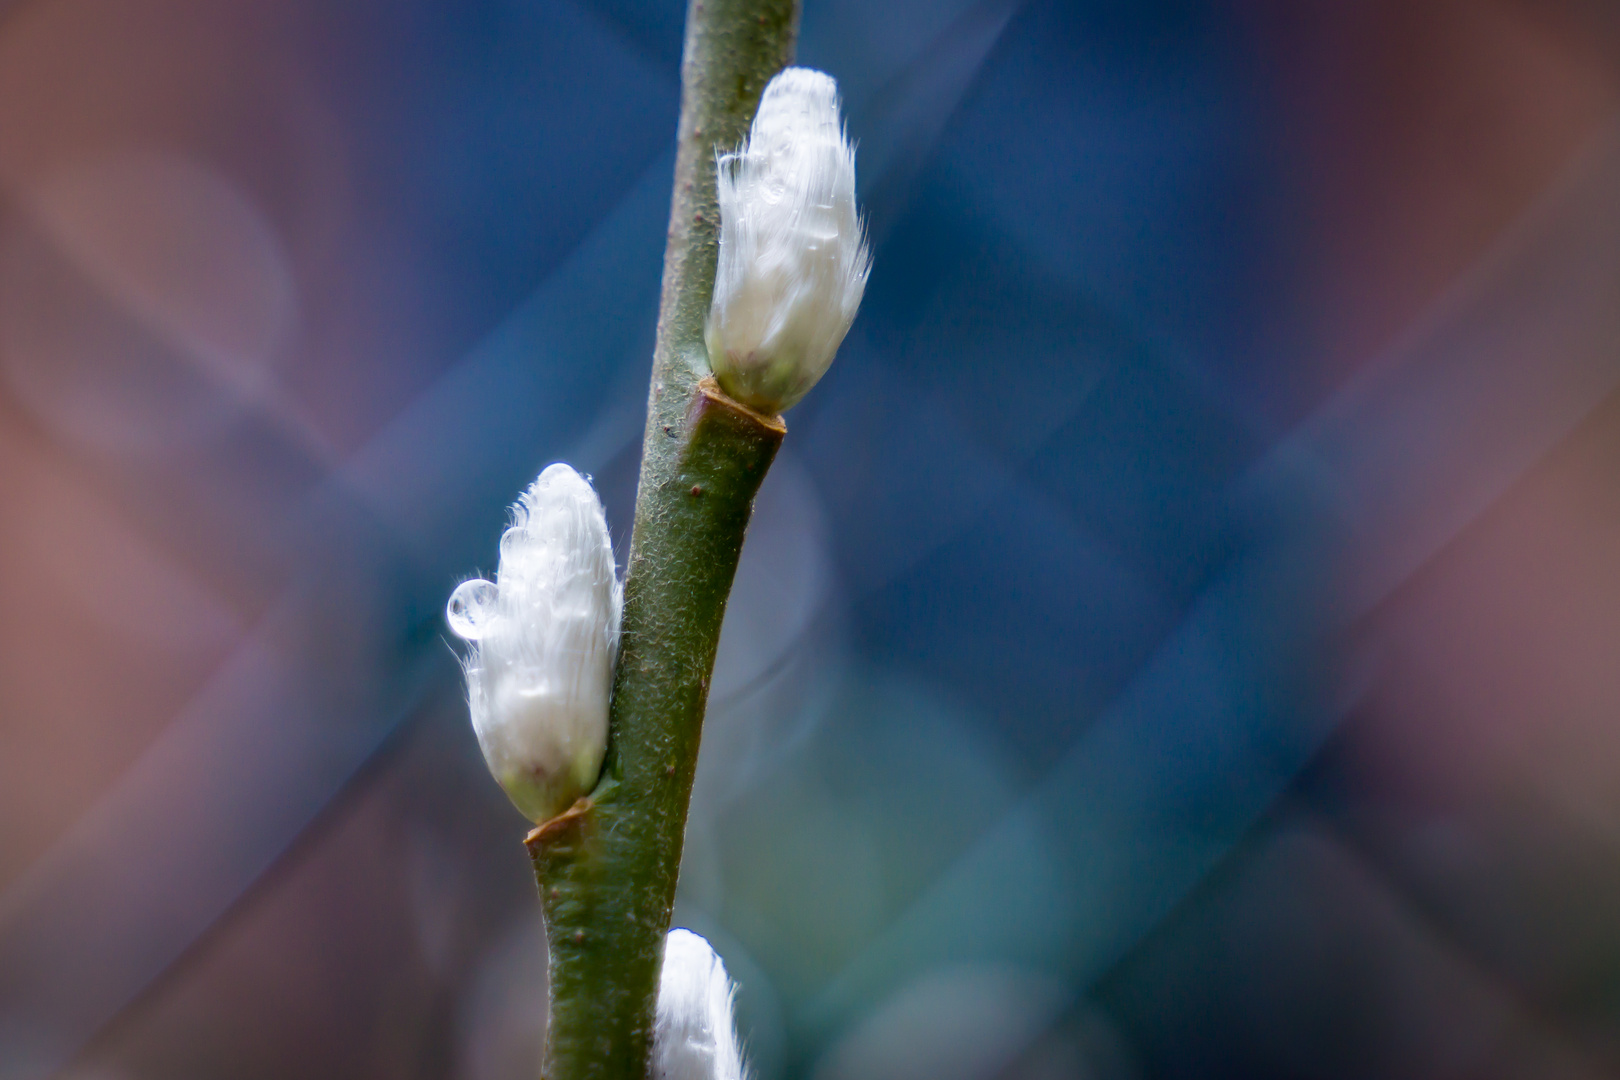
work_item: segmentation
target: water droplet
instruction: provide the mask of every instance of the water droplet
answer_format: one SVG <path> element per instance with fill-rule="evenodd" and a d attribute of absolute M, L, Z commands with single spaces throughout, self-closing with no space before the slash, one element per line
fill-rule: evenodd
<path fill-rule="evenodd" d="M 496 614 L 498 592 L 495 583 L 482 579 L 473 579 L 463 583 L 453 592 L 446 609 L 447 620 L 453 632 L 464 639 L 475 642 L 486 633 Z"/>

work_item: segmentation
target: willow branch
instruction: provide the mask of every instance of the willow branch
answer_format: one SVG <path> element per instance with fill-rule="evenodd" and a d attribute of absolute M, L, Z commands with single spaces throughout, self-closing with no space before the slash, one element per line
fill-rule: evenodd
<path fill-rule="evenodd" d="M 673 901 L 708 689 L 723 616 L 755 495 L 785 432 L 783 424 L 728 399 L 706 375 L 708 366 L 702 335 L 718 257 L 715 150 L 742 141 L 768 79 L 792 60 L 800 10 L 797 0 L 692 0 L 688 10 L 674 189 L 648 412 L 603 778 L 590 796 L 531 833 L 527 842 L 540 885 L 550 950 L 550 1016 L 543 1072 L 551 1080 L 646 1080 L 659 969 Z"/>

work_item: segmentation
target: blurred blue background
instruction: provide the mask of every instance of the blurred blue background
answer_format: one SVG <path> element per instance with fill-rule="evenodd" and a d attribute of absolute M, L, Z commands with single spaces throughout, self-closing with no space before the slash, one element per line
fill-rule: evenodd
<path fill-rule="evenodd" d="M 1605 1077 L 1620 1061 L 1620 28 L 1607 5 L 1583 0 L 1150 0 L 806 0 L 799 59 L 840 79 L 876 254 L 866 301 L 831 373 L 800 407 L 758 504 L 721 643 L 675 918 L 712 939 L 740 985 L 739 1014 L 759 1078 Z M 545 1016 L 544 947 L 520 819 L 487 775 L 472 737 L 442 609 L 452 587 L 491 565 L 508 503 L 551 460 L 594 474 L 623 558 L 631 514 L 673 160 L 682 5 L 667 1 L 12 0 L 0 4 L 0 1078 L 534 1077 Z"/>

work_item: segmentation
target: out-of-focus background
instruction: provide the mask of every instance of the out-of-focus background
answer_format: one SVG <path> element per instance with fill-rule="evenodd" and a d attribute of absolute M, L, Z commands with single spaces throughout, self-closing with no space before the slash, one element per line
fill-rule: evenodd
<path fill-rule="evenodd" d="M 741 985 L 738 1008 L 760 1079 L 1603 1077 L 1620 1069 L 1620 20 L 1599 0 L 893 0 L 806 0 L 800 57 L 842 83 L 877 257 L 865 304 L 831 374 L 798 410 L 751 527 L 716 672 L 675 920 L 710 937 Z M 12 0 L 0 4 L 0 1078 L 12 1079 L 535 1077 L 546 972 L 522 821 L 487 775 L 469 728 L 441 606 L 458 580 L 491 569 L 508 502 L 553 459 L 594 474 L 623 553 L 630 518 L 671 176 L 682 5 L 676 0 Z"/>

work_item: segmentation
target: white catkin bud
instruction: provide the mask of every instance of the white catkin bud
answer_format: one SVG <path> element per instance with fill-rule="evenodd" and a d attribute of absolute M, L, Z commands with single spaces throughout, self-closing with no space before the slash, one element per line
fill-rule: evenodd
<path fill-rule="evenodd" d="M 731 1013 L 735 990 L 721 960 L 704 938 L 686 929 L 675 929 L 668 934 L 657 1001 L 652 1057 L 653 1080 L 743 1080 L 745 1068 Z"/>
<path fill-rule="evenodd" d="M 566 464 L 549 465 L 512 508 L 513 522 L 502 536 L 496 582 L 477 579 L 461 584 L 450 598 L 446 614 L 452 630 L 472 646 L 464 661 L 472 723 L 488 766 L 519 810 L 537 824 L 559 814 L 595 785 L 605 751 L 613 665 L 618 643 L 623 600 L 602 505 L 588 481 Z"/>
<path fill-rule="evenodd" d="M 710 363 L 721 387 L 736 400 L 769 415 L 796 404 L 828 369 L 857 312 L 872 263 L 855 200 L 854 151 L 841 125 L 836 81 L 826 74 L 803 68 L 786 68 L 767 85 L 747 139 L 735 152 L 717 157 L 720 240 L 714 292 L 705 330 Z"/>

